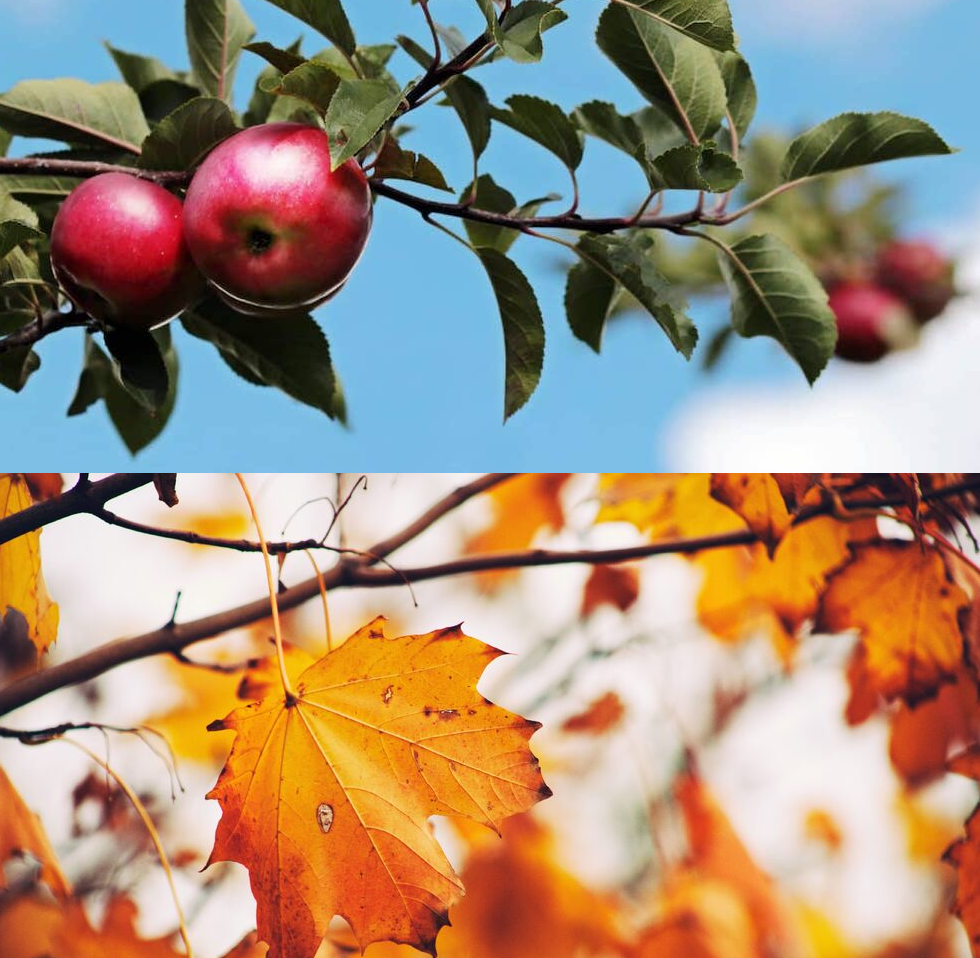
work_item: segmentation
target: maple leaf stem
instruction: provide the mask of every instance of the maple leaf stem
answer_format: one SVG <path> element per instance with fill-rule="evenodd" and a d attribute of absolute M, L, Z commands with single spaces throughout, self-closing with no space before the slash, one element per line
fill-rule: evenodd
<path fill-rule="evenodd" d="M 246 498 L 259 541 L 264 561 L 273 623 L 273 629 L 280 676 L 287 701 L 295 698 L 286 669 L 283 648 L 278 606 L 276 582 L 273 576 L 270 556 L 267 546 L 257 510 L 246 481 L 241 473 L 234 473 Z"/>
<path fill-rule="evenodd" d="M 187 958 L 195 958 L 191 944 L 185 919 L 174 882 L 172 869 L 158 832 L 142 801 L 125 780 L 114 768 L 83 744 L 71 738 L 60 737 L 54 740 L 62 741 L 75 747 L 84 753 L 114 779 L 134 807 L 149 835 L 154 846 L 167 879 L 177 915 L 180 935 L 184 944 Z"/>

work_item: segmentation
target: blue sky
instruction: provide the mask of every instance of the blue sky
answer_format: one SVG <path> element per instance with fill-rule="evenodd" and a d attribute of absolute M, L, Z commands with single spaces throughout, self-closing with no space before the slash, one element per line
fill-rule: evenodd
<path fill-rule="evenodd" d="M 101 405 L 70 421 L 64 415 L 77 381 L 83 343 L 80 330 L 55 335 L 41 344 L 42 367 L 21 394 L 0 393 L 5 445 L 18 469 L 91 469 L 314 470 L 650 469 L 672 466 L 676 422 L 681 411 L 707 393 L 723 401 L 728 391 L 765 384 L 794 400 L 810 392 L 799 372 L 769 340 L 740 341 L 720 370 L 708 375 L 680 358 L 652 325 L 639 319 L 616 324 L 598 357 L 571 336 L 565 322 L 554 246 L 522 238 L 513 253 L 536 287 L 547 327 L 548 346 L 541 386 L 526 408 L 502 426 L 503 346 L 496 308 L 478 260 L 405 209 L 382 199 L 366 255 L 342 295 L 318 312 L 347 392 L 352 426 L 346 430 L 273 390 L 255 388 L 234 377 L 210 346 L 176 330 L 182 365 L 179 401 L 165 433 L 134 460 L 116 436 Z M 732 0 L 736 26 L 760 88 L 759 126 L 798 127 L 849 109 L 892 109 L 928 118 L 962 152 L 953 158 L 892 164 L 882 174 L 909 186 L 908 231 L 940 233 L 980 200 L 974 159 L 980 136 L 969 94 L 980 16 L 977 0 L 826 1 L 814 15 L 811 4 L 787 0 L 774 15 L 771 0 Z M 0 0 L 4 39 L 0 90 L 26 78 L 74 75 L 92 81 L 117 78 L 100 41 L 157 56 L 174 67 L 186 67 L 181 2 L 136 4 L 122 0 Z M 545 63 L 539 67 L 504 64 L 483 70 L 480 77 L 497 103 L 512 92 L 534 92 L 569 108 L 592 98 L 612 99 L 625 109 L 640 105 L 639 97 L 590 43 L 601 0 L 566 3 L 570 20 L 547 36 Z M 523 199 L 567 187 L 555 160 L 498 128 L 481 167 Z M 591 145 L 581 173 L 584 212 L 619 212 L 642 195 L 643 183 L 606 147 Z M 409 144 L 431 155 L 457 190 L 468 181 L 465 140 L 448 112 L 433 105 L 425 111 Z M 405 0 L 347 3 L 361 42 L 383 42 L 400 31 L 425 39 L 421 15 Z M 296 23 L 262 0 L 243 0 L 261 38 L 285 45 L 300 32 Z M 453 0 L 432 0 L 436 18 L 476 30 L 476 4 Z M 259 62 L 246 53 L 237 85 L 237 105 L 244 106 Z M 705 331 L 723 318 L 716 303 L 697 303 L 692 314 Z M 817 384 L 815 400 L 835 390 L 834 370 Z M 406 80 L 414 71 L 402 58 L 394 68 Z M 306 51 L 318 49 L 317 39 L 307 31 Z"/>

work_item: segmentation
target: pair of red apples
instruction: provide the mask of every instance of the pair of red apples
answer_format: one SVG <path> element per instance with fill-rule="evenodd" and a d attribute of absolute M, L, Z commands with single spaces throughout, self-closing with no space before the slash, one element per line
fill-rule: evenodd
<path fill-rule="evenodd" d="M 224 141 L 210 153 L 194 174 L 183 201 L 156 183 L 125 173 L 103 173 L 83 182 L 64 201 L 54 221 L 51 239 L 52 271 L 67 295 L 79 308 L 110 325 L 149 329 L 165 322 L 199 298 L 207 282 L 228 305 L 250 316 L 277 317 L 315 308 L 340 290 L 360 257 L 370 231 L 372 208 L 369 184 L 359 165 L 351 159 L 332 171 L 328 138 L 322 130 L 296 123 L 273 123 L 247 128 Z"/>

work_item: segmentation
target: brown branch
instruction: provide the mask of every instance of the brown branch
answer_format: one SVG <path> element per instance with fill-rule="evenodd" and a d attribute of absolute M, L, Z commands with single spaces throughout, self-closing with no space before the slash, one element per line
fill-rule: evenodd
<path fill-rule="evenodd" d="M 69 328 L 97 328 L 97 322 L 86 314 L 75 310 L 65 313 L 53 310 L 44 313 L 38 318 L 0 340 L 0 355 L 19 348 L 32 346 L 50 334 Z"/>
<path fill-rule="evenodd" d="M 74 487 L 61 495 L 0 519 L 0 545 L 27 533 L 72 515 L 91 513 L 103 507 L 105 502 L 153 482 L 153 474 L 122 473 L 113 475 L 95 482 L 81 481 Z"/>
<path fill-rule="evenodd" d="M 487 570 L 566 564 L 612 564 L 666 554 L 689 554 L 710 549 L 752 544 L 760 541 L 758 536 L 747 530 L 708 536 L 666 539 L 643 545 L 611 549 L 565 551 L 536 549 L 518 552 L 470 556 L 440 564 L 392 571 L 370 567 L 370 559 L 343 561 L 323 574 L 323 588 L 384 587 Z M 72 660 L 37 672 L 0 689 L 0 716 L 60 688 L 86 681 L 125 663 L 161 653 L 175 654 L 189 645 L 266 618 L 270 614 L 267 596 L 252 602 L 183 624 L 170 624 L 138 636 L 112 641 Z M 294 608 L 320 593 L 320 584 L 315 576 L 283 592 L 278 598 L 280 611 Z M 941 500 L 980 489 L 980 473 L 959 483 L 923 493 L 923 501 Z M 908 504 L 902 495 L 892 497 L 855 499 L 846 503 L 849 513 L 871 508 L 899 507 Z M 829 500 L 801 511 L 793 523 L 797 526 L 820 516 L 833 514 L 838 505 Z"/>
<path fill-rule="evenodd" d="M 20 174 L 62 176 L 85 178 L 109 172 L 122 172 L 164 185 L 175 186 L 186 185 L 193 174 L 189 171 L 160 171 L 146 170 L 131 166 L 94 161 L 86 161 L 37 157 L 14 158 L 0 157 L 0 174 Z"/>

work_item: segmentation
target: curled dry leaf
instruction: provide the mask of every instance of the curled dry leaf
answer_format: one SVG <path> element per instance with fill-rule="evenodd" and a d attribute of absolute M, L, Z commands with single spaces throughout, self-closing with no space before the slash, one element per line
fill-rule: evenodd
<path fill-rule="evenodd" d="M 776 546 L 789 530 L 792 520 L 779 486 L 771 474 L 759 474 L 723 473 L 711 475 L 710 486 L 711 496 L 737 513 L 766 546 L 771 557 Z"/>
<path fill-rule="evenodd" d="M 957 618 L 969 600 L 967 594 L 950 580 L 940 551 L 916 542 L 889 541 L 857 546 L 852 560 L 831 578 L 822 600 L 817 626 L 828 632 L 860 631 L 862 653 L 848 673 L 853 685 L 889 700 L 900 699 L 912 704 L 935 695 L 941 685 L 954 680 L 963 657 L 963 640 Z"/>
<path fill-rule="evenodd" d="M 524 810 L 550 794 L 527 743 L 538 725 L 488 702 L 475 688 L 484 668 L 501 653 L 454 627 L 429 634 L 385 638 L 382 619 L 376 619 L 303 672 L 297 680 L 294 697 L 286 699 L 281 689 L 211 725 L 215 729 L 233 729 L 237 735 L 229 759 L 209 797 L 219 800 L 222 812 L 210 861 L 233 860 L 246 865 L 257 902 L 257 932 L 270 946 L 270 958 L 311 958 L 335 914 L 347 919 L 361 947 L 380 940 L 398 941 L 434 953 L 436 934 L 447 921 L 447 910 L 462 892 L 460 882 L 428 826 L 430 815 L 466 816 L 496 830 L 507 816 Z"/>
<path fill-rule="evenodd" d="M 58 896 L 68 896 L 71 892 L 71 888 L 61 869 L 56 856 L 38 816 L 30 811 L 4 771 L 0 767 L 0 889 L 8 888 L 4 875 L 4 864 L 14 856 L 21 857 L 27 853 L 40 863 L 39 878 Z"/>
<path fill-rule="evenodd" d="M 61 494 L 64 484 L 63 476 L 59 473 L 27 473 L 23 474 L 32 498 L 36 502 L 48 500 Z"/>
<path fill-rule="evenodd" d="M 40 530 L 27 533 L 0 545 L 0 619 L 12 609 L 20 613 L 26 621 L 29 636 L 40 655 L 56 640 L 59 616 L 58 607 L 50 599 L 42 577 L 40 557 Z M 0 474 L 0 519 L 21 511 L 33 504 L 27 484 L 22 474 Z"/>

